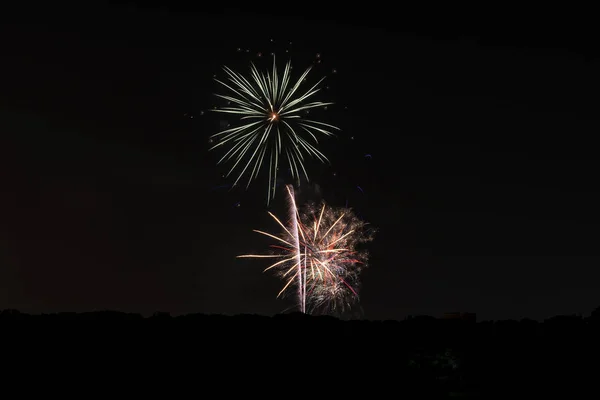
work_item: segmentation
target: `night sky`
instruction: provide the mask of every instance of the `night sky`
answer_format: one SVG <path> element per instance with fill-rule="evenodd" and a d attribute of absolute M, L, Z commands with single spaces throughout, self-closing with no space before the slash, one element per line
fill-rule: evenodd
<path fill-rule="evenodd" d="M 473 25 L 403 24 L 411 18 L 396 19 L 372 12 L 363 20 L 322 15 L 318 21 L 307 9 L 301 16 L 192 12 L 105 5 L 77 11 L 76 19 L 63 9 L 51 18 L 21 14 L 2 26 L 2 69 L 0 80 L 0 307 L 35 313 L 108 309 L 144 313 L 278 313 L 292 304 L 275 298 L 282 283 L 262 271 L 264 262 L 235 259 L 237 254 L 265 251 L 267 242 L 251 229 L 277 230 L 267 213 L 264 181 L 259 180 L 247 191 L 223 189 L 225 168 L 216 166 L 219 153 L 209 153 L 208 136 L 219 129 L 219 117 L 202 111 L 215 106 L 213 77 L 224 63 L 244 72 L 258 52 L 289 51 L 295 66 L 305 67 L 320 53 L 323 61 L 315 74 L 329 75 L 322 99 L 336 102 L 326 117 L 343 129 L 337 139 L 327 139 L 323 148 L 333 165 L 311 164 L 311 172 L 326 201 L 339 207 L 347 203 L 378 229 L 376 240 L 368 245 L 372 264 L 362 278 L 361 306 L 367 319 L 400 319 L 410 314 L 440 315 L 445 312 L 476 312 L 479 319 L 544 318 L 558 314 L 587 313 L 600 304 L 597 243 L 600 237 L 598 178 L 598 59 L 586 52 L 582 39 L 575 48 L 565 35 L 545 33 L 541 27 L 508 32 Z M 271 208 L 278 215 L 285 211 L 285 202 L 280 191 Z M 300 197 L 309 199 L 315 191 L 304 185 Z"/>

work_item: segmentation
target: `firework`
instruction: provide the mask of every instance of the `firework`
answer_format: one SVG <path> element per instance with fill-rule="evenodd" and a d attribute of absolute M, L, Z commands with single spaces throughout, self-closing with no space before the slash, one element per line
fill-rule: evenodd
<path fill-rule="evenodd" d="M 272 258 L 277 260 L 264 271 L 274 271 L 285 283 L 277 297 L 287 294 L 296 293 L 300 312 L 331 314 L 341 312 L 351 307 L 358 299 L 359 274 L 366 266 L 368 256 L 366 252 L 357 250 L 357 245 L 372 240 L 374 231 L 368 229 L 367 224 L 355 216 L 351 209 L 344 208 L 336 209 L 327 207 L 325 203 L 307 205 L 300 213 L 296 207 L 292 187 L 288 186 L 291 219 L 288 226 L 274 215 L 269 213 L 282 229 L 281 234 L 277 235 L 257 230 L 256 232 L 276 240 L 276 244 L 271 245 L 272 253 L 261 255 L 242 255 L 238 258 Z"/>
<path fill-rule="evenodd" d="M 269 181 L 267 202 L 274 198 L 276 182 L 281 159 L 286 159 L 293 178 L 298 185 L 301 173 L 308 179 L 308 174 L 304 164 L 306 156 L 315 158 L 323 163 L 330 162 L 318 148 L 318 136 L 332 136 L 337 127 L 307 117 L 310 110 L 317 108 L 324 108 L 332 103 L 313 101 L 314 96 L 320 91 L 319 86 L 324 78 L 306 90 L 302 89 L 302 85 L 310 71 L 310 67 L 295 80 L 291 78 L 292 65 L 288 60 L 282 72 L 278 71 L 274 56 L 272 70 L 259 71 L 255 65 L 251 64 L 249 78 L 225 66 L 223 69 L 227 77 L 226 81 L 215 79 L 228 93 L 215 95 L 228 102 L 227 106 L 212 110 L 236 117 L 235 125 L 211 136 L 211 142 L 216 142 L 209 150 L 225 147 L 229 148 L 217 163 L 234 163 L 227 176 L 237 171 L 237 177 L 233 185 L 237 185 L 244 175 L 248 175 L 247 188 L 263 167 L 268 164 Z"/>

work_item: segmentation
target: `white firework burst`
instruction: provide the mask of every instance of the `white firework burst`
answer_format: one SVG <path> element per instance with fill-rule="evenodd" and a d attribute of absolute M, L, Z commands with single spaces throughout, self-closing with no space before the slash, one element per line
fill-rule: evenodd
<path fill-rule="evenodd" d="M 248 175 L 247 188 L 258 175 L 263 166 L 268 163 L 269 179 L 267 203 L 274 198 L 278 171 L 281 158 L 286 159 L 293 179 L 299 184 L 301 172 L 309 180 L 304 163 L 306 155 L 317 159 L 323 163 L 330 162 L 318 148 L 318 135 L 332 136 L 334 130 L 340 130 L 335 126 L 307 118 L 309 111 L 316 108 L 323 108 L 334 103 L 311 100 L 321 90 L 319 86 L 325 78 L 321 79 L 308 90 L 302 90 L 302 85 L 312 68 L 308 67 L 293 84 L 291 80 L 292 62 L 287 62 L 282 74 L 278 73 L 274 56 L 272 70 L 259 71 L 255 65 L 251 64 L 249 78 L 225 66 L 223 69 L 227 76 L 227 81 L 214 79 L 227 90 L 229 94 L 216 94 L 216 96 L 227 101 L 227 106 L 214 109 L 213 111 L 239 117 L 233 127 L 221 131 L 211 136 L 211 140 L 218 142 L 210 150 L 222 147 L 230 147 L 217 163 L 233 162 L 233 165 L 226 176 L 238 171 L 233 187 L 237 185 L 244 175 Z"/>

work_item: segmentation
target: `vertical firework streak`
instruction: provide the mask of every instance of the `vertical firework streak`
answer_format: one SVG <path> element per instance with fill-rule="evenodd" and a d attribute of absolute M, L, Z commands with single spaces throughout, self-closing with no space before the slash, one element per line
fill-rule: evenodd
<path fill-rule="evenodd" d="M 298 231 L 298 219 L 299 215 L 295 201 L 294 190 L 292 185 L 287 185 L 286 188 L 288 193 L 290 206 L 289 207 L 289 215 L 294 242 L 294 246 L 296 253 L 295 257 L 296 257 L 298 281 L 298 294 L 300 312 L 305 313 L 305 287 L 302 270 L 302 264 L 300 248 L 300 243 Z"/>
<path fill-rule="evenodd" d="M 237 258 L 273 258 L 278 260 L 263 271 L 273 270 L 286 283 L 277 296 L 290 292 L 295 286 L 295 295 L 298 299 L 299 310 L 303 313 L 315 313 L 338 314 L 349 310 L 358 299 L 359 274 L 367 265 L 368 257 L 367 252 L 356 250 L 357 244 L 372 241 L 374 229 L 367 229 L 368 224 L 362 221 L 348 208 L 331 209 L 324 205 L 307 204 L 300 213 L 296 205 L 293 186 L 286 186 L 289 199 L 289 214 L 290 220 L 287 226 L 274 215 L 268 212 L 283 230 L 280 236 L 257 230 L 253 230 L 278 241 L 278 244 L 271 245 L 275 252 L 267 255 L 241 255 Z"/>

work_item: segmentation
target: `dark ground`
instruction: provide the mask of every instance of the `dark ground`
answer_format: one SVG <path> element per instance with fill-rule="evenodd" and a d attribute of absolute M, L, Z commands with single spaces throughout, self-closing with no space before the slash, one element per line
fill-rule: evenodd
<path fill-rule="evenodd" d="M 577 393 L 597 393 L 593 385 L 597 370 L 595 363 L 600 352 L 597 340 L 600 331 L 599 308 L 589 317 L 557 316 L 540 323 L 531 320 L 484 322 L 436 319 L 426 316 L 411 317 L 403 321 L 343 321 L 330 317 L 314 317 L 293 313 L 268 317 L 253 315 L 230 316 L 193 314 L 175 317 L 162 313 L 146 318 L 140 315 L 115 312 L 71 313 L 32 315 L 6 310 L 0 314 L 0 327 L 8 339 L 25 332 L 44 332 L 44 338 L 30 346 L 40 353 L 58 354 L 70 360 L 73 354 L 83 363 L 117 357 L 116 372 L 126 365 L 140 371 L 152 368 L 175 371 L 184 370 L 195 376 L 200 385 L 218 390 L 221 385 L 233 385 L 233 393 L 275 393 L 291 389 L 290 375 L 300 374 L 308 390 L 346 395 L 358 390 L 377 396 L 394 391 L 416 398 L 427 396 L 438 398 L 460 395 L 475 398 L 504 398 L 515 395 L 526 396 L 573 395 Z"/>

